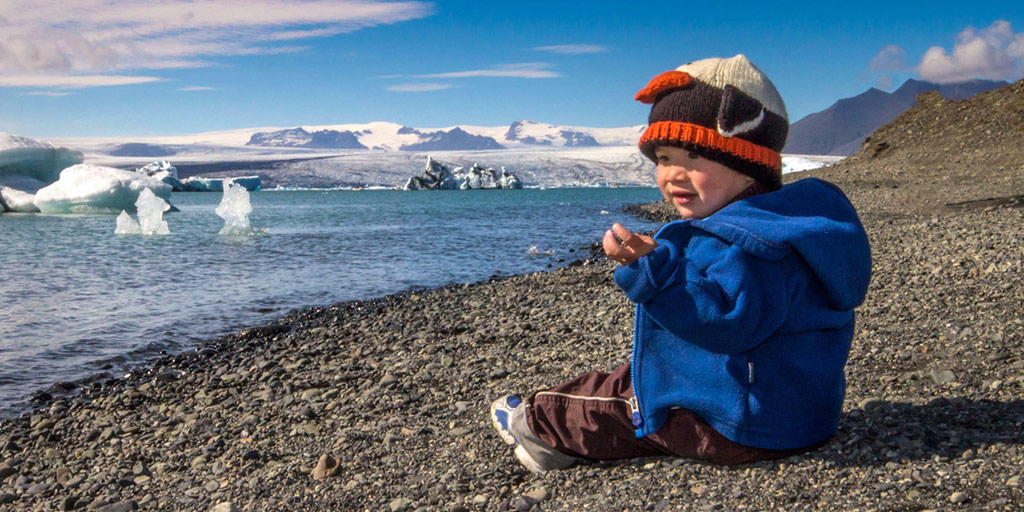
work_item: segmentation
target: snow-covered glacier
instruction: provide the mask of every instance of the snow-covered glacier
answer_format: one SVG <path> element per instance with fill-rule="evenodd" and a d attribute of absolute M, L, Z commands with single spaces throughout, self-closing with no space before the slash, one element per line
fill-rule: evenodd
<path fill-rule="evenodd" d="M 116 213 L 122 210 L 135 211 L 135 204 L 142 190 L 149 189 L 157 196 L 169 202 L 172 190 L 171 186 L 143 174 L 114 168 L 87 164 L 77 164 L 61 171 L 59 180 L 39 190 L 35 195 L 34 204 L 43 213 Z"/>

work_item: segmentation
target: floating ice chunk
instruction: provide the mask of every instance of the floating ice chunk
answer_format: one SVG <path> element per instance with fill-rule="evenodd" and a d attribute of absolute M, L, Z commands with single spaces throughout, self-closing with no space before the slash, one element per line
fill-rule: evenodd
<path fill-rule="evenodd" d="M 57 180 L 60 172 L 64 169 L 83 161 L 83 153 L 66 148 L 57 148 L 46 142 L 24 137 L 0 132 L 0 176 L 18 175 L 27 176 L 48 184 Z"/>
<path fill-rule="evenodd" d="M 171 186 L 174 191 L 184 191 L 181 181 L 179 181 L 177 169 L 166 160 L 158 160 L 136 169 L 135 172 L 146 175 Z"/>
<path fill-rule="evenodd" d="M 140 234 L 140 225 L 126 211 L 122 210 L 116 220 L 115 234 Z"/>
<path fill-rule="evenodd" d="M 232 181 L 238 185 L 242 186 L 248 191 L 255 191 L 260 189 L 261 185 L 261 178 L 258 176 L 243 176 L 232 178 L 214 178 L 190 177 L 180 182 L 183 191 L 218 192 L 225 190 L 224 186 L 227 181 Z"/>
<path fill-rule="evenodd" d="M 40 211 L 33 203 L 36 192 L 46 184 L 32 177 L 20 175 L 8 175 L 6 176 L 0 176 L 0 210 L 6 209 L 7 211 L 32 213 Z"/>
<path fill-rule="evenodd" d="M 170 234 L 167 222 L 162 219 L 163 213 L 170 209 L 170 205 L 161 198 L 156 196 L 149 188 L 141 190 L 136 205 L 139 221 L 139 227 L 141 234 L 148 235 L 158 234 L 163 235 Z"/>
<path fill-rule="evenodd" d="M 157 196 L 149 189 L 143 189 L 136 203 L 139 221 L 135 221 L 127 212 L 122 210 L 116 220 L 115 234 L 165 235 L 170 233 L 167 222 L 162 219 L 162 214 L 170 209 L 170 205 L 165 201 Z"/>
<path fill-rule="evenodd" d="M 156 196 L 168 201 L 171 193 L 171 186 L 138 173 L 107 167 L 88 164 L 79 164 L 63 170 L 58 181 L 39 190 L 36 194 L 34 204 L 42 213 L 114 213 L 122 210 L 135 211 L 137 201 L 142 190 L 150 189 Z"/>
<path fill-rule="evenodd" d="M 530 248 L 525 251 L 525 254 L 532 256 L 539 256 L 541 255 L 554 256 L 556 251 L 552 250 L 540 251 L 535 245 L 531 245 Z"/>
<path fill-rule="evenodd" d="M 228 179 L 221 202 L 215 210 L 216 214 L 225 220 L 225 226 L 218 232 L 222 235 L 249 235 L 255 233 L 250 224 L 249 216 L 252 210 L 248 190 L 243 186 Z"/>

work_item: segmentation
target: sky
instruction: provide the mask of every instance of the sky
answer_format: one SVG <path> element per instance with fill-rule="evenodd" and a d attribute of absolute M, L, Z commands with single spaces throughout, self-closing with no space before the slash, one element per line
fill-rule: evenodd
<path fill-rule="evenodd" d="M 745 54 L 771 78 L 785 100 L 791 123 L 874 86 L 889 91 L 910 78 L 947 82 L 978 78 L 1014 81 L 1024 76 L 1024 9 L 1015 2 L 784 2 L 719 2 L 525 1 L 231 0 L 0 0 L 0 131 L 41 138 L 173 135 L 254 127 L 284 127 L 388 121 L 422 129 L 459 125 L 502 126 L 521 119 L 568 126 L 616 127 L 646 124 L 648 108 L 632 98 L 655 75 L 697 59 Z"/>

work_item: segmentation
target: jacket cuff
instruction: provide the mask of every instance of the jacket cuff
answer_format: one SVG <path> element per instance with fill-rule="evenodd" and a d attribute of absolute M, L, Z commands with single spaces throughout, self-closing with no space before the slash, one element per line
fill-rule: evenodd
<path fill-rule="evenodd" d="M 628 299 L 635 303 L 643 303 L 649 301 L 661 290 L 671 283 L 678 267 L 678 255 L 676 247 L 672 243 L 665 240 L 658 240 L 659 246 L 653 251 L 627 266 L 620 266 L 616 268 L 614 275 L 616 284 L 624 291 Z"/>

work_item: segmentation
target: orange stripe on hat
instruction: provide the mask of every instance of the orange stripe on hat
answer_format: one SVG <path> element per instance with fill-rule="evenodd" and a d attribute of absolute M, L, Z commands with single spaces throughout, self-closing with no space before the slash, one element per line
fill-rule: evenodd
<path fill-rule="evenodd" d="M 685 142 L 729 153 L 749 161 L 760 164 L 781 172 L 782 168 L 781 154 L 773 150 L 736 137 L 724 137 L 716 131 L 699 125 L 674 121 L 664 121 L 651 124 L 640 138 L 639 146 L 652 141 L 671 140 Z"/>
<path fill-rule="evenodd" d="M 652 79 L 646 87 L 640 91 L 636 93 L 635 100 L 648 104 L 653 104 L 656 100 L 659 94 L 667 90 L 677 88 L 684 87 L 690 83 L 693 78 L 688 73 L 672 70 L 660 74 Z"/>

